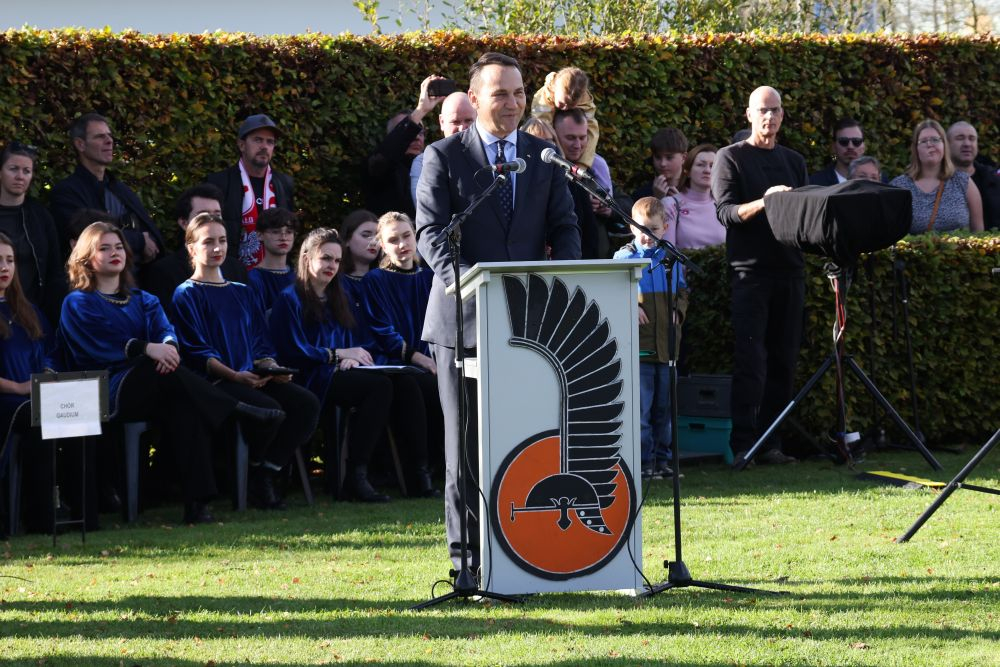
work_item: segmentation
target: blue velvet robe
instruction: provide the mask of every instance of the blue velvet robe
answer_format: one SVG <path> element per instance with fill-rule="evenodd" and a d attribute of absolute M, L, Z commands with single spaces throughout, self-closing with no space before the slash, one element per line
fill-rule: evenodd
<path fill-rule="evenodd" d="M 278 360 L 282 365 L 299 369 L 293 380 L 313 392 L 325 405 L 326 394 L 333 376 L 337 369 L 335 365 L 330 363 L 332 350 L 359 346 L 352 339 L 352 333 L 337 322 L 333 317 L 317 322 L 304 316 L 302 303 L 294 284 L 281 292 L 273 303 L 269 319 L 270 336 L 277 350 Z"/>
<path fill-rule="evenodd" d="M 214 358 L 235 371 L 252 371 L 255 363 L 265 359 L 273 359 L 275 354 L 266 329 L 265 317 L 249 287 L 241 283 L 212 284 L 194 281 L 189 279 L 176 288 L 173 300 L 177 331 L 184 360 L 196 371 L 206 375 L 208 361 Z"/>
<path fill-rule="evenodd" d="M 367 295 L 368 317 L 373 335 L 381 351 L 390 358 L 390 363 L 402 363 L 404 347 L 429 355 L 429 345 L 422 340 L 422 331 L 434 272 L 424 267 L 419 267 L 411 272 L 405 272 L 381 269 L 373 269 L 362 279 Z"/>
<path fill-rule="evenodd" d="M 0 301 L 0 316 L 9 323 L 11 335 L 8 339 L 0 338 L 0 377 L 15 382 L 27 382 L 32 374 L 56 368 L 50 356 L 51 337 L 44 318 L 36 307 L 35 310 L 46 336 L 36 341 L 29 338 L 25 329 L 13 321 L 11 309 L 7 301 Z M 0 394 L 0 427 L 3 438 L 0 448 L 4 452 L 0 459 L 0 470 L 2 470 L 6 451 L 5 445 L 9 437 L 14 418 L 19 408 L 29 409 L 30 395 Z"/>
<path fill-rule="evenodd" d="M 126 345 L 133 339 L 154 343 L 177 341 L 177 336 L 156 297 L 142 290 L 134 289 L 127 304 L 122 305 L 111 303 L 95 291 L 72 291 L 63 302 L 59 328 L 59 343 L 65 355 L 67 365 L 73 370 L 92 370 L 109 369 L 109 396 L 113 412 L 117 412 L 117 399 L 122 380 L 133 365 L 126 355 Z"/>
<path fill-rule="evenodd" d="M 363 277 L 354 277 L 343 275 L 339 279 L 355 320 L 355 325 L 351 330 L 352 346 L 365 348 L 373 358 L 373 363 L 377 365 L 383 365 L 388 363 L 388 358 L 381 350 L 374 337 L 368 317 L 368 298 Z"/>
<path fill-rule="evenodd" d="M 254 293 L 258 301 L 261 311 L 266 313 L 272 306 L 275 299 L 280 292 L 295 282 L 295 273 L 289 266 L 284 273 L 262 268 L 258 266 L 249 271 L 247 284 Z"/>

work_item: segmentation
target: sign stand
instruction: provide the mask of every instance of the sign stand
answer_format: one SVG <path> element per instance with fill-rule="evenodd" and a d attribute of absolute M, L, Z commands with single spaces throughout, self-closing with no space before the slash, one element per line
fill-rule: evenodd
<path fill-rule="evenodd" d="M 108 374 L 106 370 L 57 373 L 40 373 L 31 375 L 31 426 L 41 428 L 41 439 L 50 441 L 51 447 L 52 481 L 52 532 L 53 548 L 57 543 L 57 535 L 60 527 L 80 525 L 81 541 L 85 543 L 86 530 L 87 442 L 88 436 L 101 435 L 101 423 L 109 420 Z M 81 438 L 81 491 L 79 520 L 60 520 L 57 515 L 61 502 L 57 465 L 58 439 Z"/>

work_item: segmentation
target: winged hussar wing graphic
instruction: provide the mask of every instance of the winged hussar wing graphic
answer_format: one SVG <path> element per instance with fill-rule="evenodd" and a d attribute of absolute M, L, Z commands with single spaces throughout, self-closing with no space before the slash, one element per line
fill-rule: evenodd
<path fill-rule="evenodd" d="M 516 276 L 503 276 L 512 333 L 510 345 L 532 349 L 545 358 L 557 374 L 560 393 L 560 474 L 538 482 L 529 495 L 526 509 L 563 509 L 561 528 L 568 528 L 567 509 L 573 509 L 583 525 L 598 533 L 610 534 L 600 511 L 613 504 L 619 462 L 623 404 L 621 398 L 623 383 L 616 339 L 610 337 L 610 328 L 597 305 L 577 287 L 571 295 L 562 279 L 554 278 L 550 287 L 539 275 L 529 274 L 527 286 Z"/>

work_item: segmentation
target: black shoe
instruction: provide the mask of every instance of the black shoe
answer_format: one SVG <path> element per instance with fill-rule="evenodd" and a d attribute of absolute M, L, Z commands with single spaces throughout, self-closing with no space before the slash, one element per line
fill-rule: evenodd
<path fill-rule="evenodd" d="M 764 452 L 757 457 L 758 462 L 763 465 L 782 465 L 798 463 L 798 459 L 787 455 L 777 449 L 771 449 Z"/>
<path fill-rule="evenodd" d="M 368 479 L 366 466 L 358 466 L 353 470 L 349 479 L 349 491 L 351 499 L 369 503 L 386 503 L 392 499 L 387 495 L 377 492 L 371 484 Z"/>
<path fill-rule="evenodd" d="M 440 498 L 443 493 L 434 487 L 432 477 L 430 471 L 426 465 L 416 467 L 414 478 L 413 491 L 410 495 L 415 497 L 430 498 Z"/>
<path fill-rule="evenodd" d="M 288 508 L 276 492 L 275 483 L 276 471 L 264 465 L 260 465 L 251 468 L 250 476 L 249 501 L 252 506 L 259 509 L 272 510 L 284 510 Z"/>
<path fill-rule="evenodd" d="M 753 468 L 756 464 L 754 460 L 752 459 L 744 461 L 746 452 L 739 452 L 734 454 L 734 459 L 731 467 L 735 470 L 739 471 L 741 465 L 745 464 L 745 468 Z"/>
<path fill-rule="evenodd" d="M 656 465 L 653 472 L 654 478 L 667 479 L 672 479 L 674 476 L 674 471 L 666 462 L 656 463 Z M 683 473 L 678 475 L 679 480 L 684 478 Z"/>
<path fill-rule="evenodd" d="M 185 503 L 183 523 L 188 524 L 202 524 L 215 522 L 215 518 L 209 511 L 205 503 L 196 501 Z"/>
<path fill-rule="evenodd" d="M 279 423 L 283 421 L 286 415 L 284 411 L 277 409 L 264 408 L 240 401 L 235 405 L 235 411 L 239 416 L 244 417 L 253 421 L 264 423 Z"/>
<path fill-rule="evenodd" d="M 120 512 L 122 509 L 122 501 L 114 486 L 108 485 L 101 489 L 98 506 L 100 513 L 105 513 Z"/>

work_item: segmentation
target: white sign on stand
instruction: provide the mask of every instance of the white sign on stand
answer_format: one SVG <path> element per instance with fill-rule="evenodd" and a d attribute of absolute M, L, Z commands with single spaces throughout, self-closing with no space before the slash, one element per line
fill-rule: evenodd
<path fill-rule="evenodd" d="M 99 384 L 98 378 L 65 382 L 52 382 L 42 383 L 39 388 L 41 426 L 42 440 L 97 435 L 101 435 L 101 420 Z"/>

